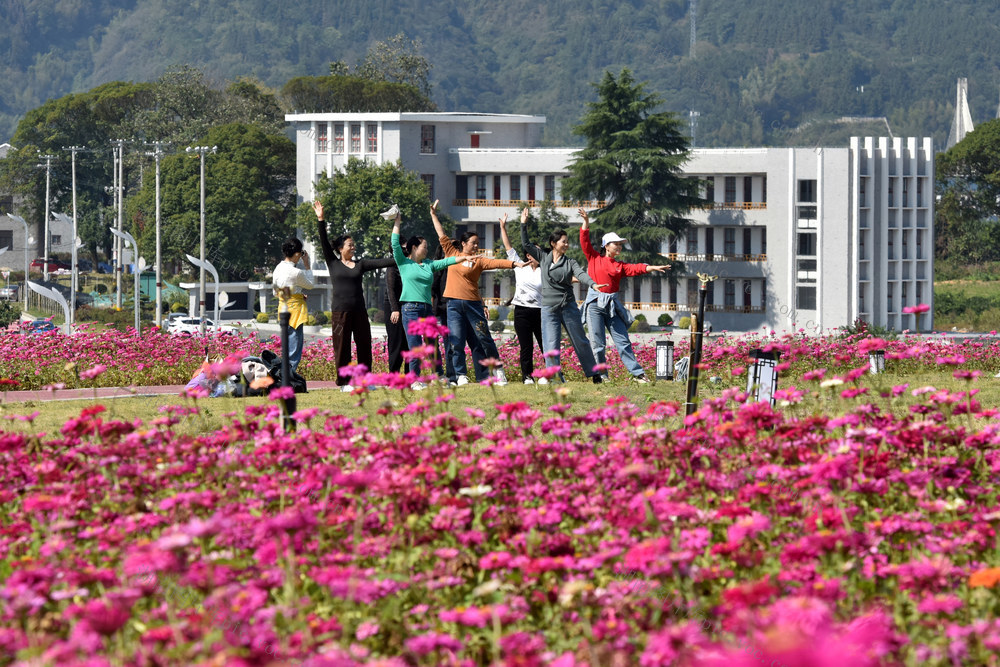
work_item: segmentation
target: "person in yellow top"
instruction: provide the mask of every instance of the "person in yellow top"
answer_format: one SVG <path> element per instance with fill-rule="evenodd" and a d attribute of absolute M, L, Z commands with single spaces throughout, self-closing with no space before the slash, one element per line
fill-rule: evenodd
<path fill-rule="evenodd" d="M 308 254 L 304 251 L 302 241 L 293 237 L 283 243 L 282 250 L 285 259 L 274 269 L 272 279 L 274 292 L 278 299 L 279 312 L 290 312 L 289 333 L 289 347 L 288 352 L 290 369 L 294 374 L 300 362 L 304 345 L 303 328 L 308 318 L 308 312 L 304 290 L 314 288 L 315 282 Z M 297 266 L 301 261 L 302 269 Z"/>
<path fill-rule="evenodd" d="M 430 207 L 431 218 L 445 257 L 468 255 L 474 258 L 449 266 L 445 291 L 443 297 L 447 299 L 447 318 L 454 376 L 449 377 L 450 383 L 463 384 L 468 382 L 467 375 L 465 343 L 469 330 L 473 332 L 486 358 L 501 359 L 488 327 L 487 310 L 483 304 L 478 285 L 480 275 L 484 270 L 513 268 L 526 266 L 526 262 L 495 259 L 477 255 L 479 248 L 479 236 L 472 232 L 466 232 L 459 240 L 461 248 L 445 233 L 437 214 L 437 200 Z M 507 381 L 503 368 L 498 366 L 495 370 L 496 384 L 505 385 Z M 488 368 L 474 368 L 477 383 L 485 380 L 488 374 Z"/>

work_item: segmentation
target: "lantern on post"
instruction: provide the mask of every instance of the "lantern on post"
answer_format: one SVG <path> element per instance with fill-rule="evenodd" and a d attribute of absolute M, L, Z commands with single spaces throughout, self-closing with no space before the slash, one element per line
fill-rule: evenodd
<path fill-rule="evenodd" d="M 757 348 L 750 353 L 753 362 L 748 374 L 747 393 L 753 395 L 757 401 L 767 400 L 773 408 L 775 402 L 774 395 L 777 389 L 778 377 L 777 365 L 780 355 L 779 351 L 765 352 Z"/>
<path fill-rule="evenodd" d="M 656 343 L 656 380 L 673 380 L 674 368 L 674 345 L 673 341 L 665 340 L 658 340 Z"/>
<path fill-rule="evenodd" d="M 869 357 L 870 373 L 874 375 L 883 373 L 885 369 L 885 350 L 874 350 L 869 352 Z"/>

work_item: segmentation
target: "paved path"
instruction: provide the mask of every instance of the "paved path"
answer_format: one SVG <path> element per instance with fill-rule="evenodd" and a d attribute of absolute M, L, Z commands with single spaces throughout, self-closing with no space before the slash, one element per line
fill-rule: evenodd
<path fill-rule="evenodd" d="M 76 389 L 46 390 L 8 391 L 3 396 L 3 403 L 8 404 L 29 401 L 43 401 L 89 400 L 98 399 L 109 399 L 135 397 L 178 396 L 186 385 L 169 385 L 165 386 L 116 387 L 103 387 L 95 389 L 91 388 Z M 309 391 L 337 388 L 335 381 L 307 381 Z"/>

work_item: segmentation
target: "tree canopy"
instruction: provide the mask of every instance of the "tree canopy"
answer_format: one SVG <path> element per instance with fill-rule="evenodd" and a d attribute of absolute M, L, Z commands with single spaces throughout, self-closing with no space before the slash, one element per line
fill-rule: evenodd
<path fill-rule="evenodd" d="M 414 235 L 425 236 L 431 249 L 436 245 L 436 239 L 429 213 L 430 202 L 427 187 L 416 172 L 406 170 L 398 163 L 373 164 L 351 157 L 343 169 L 321 177 L 316 186 L 316 196 L 324 204 L 324 216 L 330 238 L 343 234 L 351 235 L 357 247 L 356 254 L 359 258 L 391 257 L 390 237 L 393 222 L 384 220 L 379 214 L 394 203 L 399 206 L 403 217 L 401 232 L 404 239 Z M 300 210 L 299 223 L 308 239 L 318 245 L 315 216 L 306 204 Z M 442 218 L 443 224 L 448 227 L 450 222 Z"/>
<path fill-rule="evenodd" d="M 701 202 L 697 191 L 698 183 L 682 174 L 682 167 L 689 154 L 689 141 L 681 131 L 681 123 L 673 113 L 654 111 L 662 102 L 657 96 L 645 93 L 645 84 L 636 83 L 628 69 L 623 69 L 617 78 L 609 71 L 597 85 L 598 100 L 588 104 L 588 110 L 574 131 L 586 139 L 586 147 L 577 152 L 569 168 L 570 175 L 563 180 L 563 193 L 567 198 L 581 200 L 598 199 L 607 202 L 593 217 L 593 225 L 608 231 L 615 231 L 629 240 L 633 248 L 640 256 L 632 260 L 658 264 L 661 245 L 667 235 L 678 234 L 690 224 L 684 216 L 690 208 Z"/>

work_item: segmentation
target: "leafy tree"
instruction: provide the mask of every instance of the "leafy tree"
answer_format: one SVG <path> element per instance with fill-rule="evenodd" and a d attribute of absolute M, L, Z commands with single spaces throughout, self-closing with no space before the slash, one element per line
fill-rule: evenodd
<path fill-rule="evenodd" d="M 284 136 L 267 133 L 257 126 L 232 123 L 211 129 L 199 143 L 218 146 L 216 155 L 206 155 L 206 256 L 226 279 L 246 280 L 255 273 L 255 268 L 271 265 L 280 260 L 280 244 L 294 232 L 294 144 Z M 161 246 L 165 260 L 190 269 L 184 254 L 199 255 L 200 235 L 200 160 L 187 154 L 174 154 L 161 160 Z M 140 193 L 128 202 L 128 215 L 143 254 L 151 264 L 155 253 L 155 186 L 153 178 L 146 178 Z"/>
<path fill-rule="evenodd" d="M 1000 259 L 1000 118 L 983 123 L 947 152 L 938 154 L 936 161 L 936 189 L 940 199 L 936 210 L 938 232 L 935 237 L 940 258 L 961 257 L 965 261 L 980 262 Z"/>
<path fill-rule="evenodd" d="M 330 238 L 349 233 L 357 247 L 356 255 L 361 258 L 391 257 L 390 240 L 392 221 L 386 221 L 378 214 L 396 203 L 403 214 L 402 234 L 404 239 L 414 235 L 424 236 L 428 241 L 432 256 L 437 240 L 429 215 L 429 194 L 426 186 L 415 172 L 404 170 L 399 162 L 376 165 L 351 157 L 343 170 L 336 170 L 332 176 L 322 175 L 316 186 L 316 196 L 324 204 L 324 216 Z M 318 246 L 315 215 L 306 212 L 307 204 L 300 209 L 299 223 L 309 240 Z M 447 229 L 451 222 L 441 218 Z"/>
<path fill-rule="evenodd" d="M 427 59 L 419 54 L 422 46 L 419 40 L 408 40 L 403 32 L 385 41 L 377 42 L 368 51 L 364 59 L 357 68 L 356 75 L 366 79 L 407 84 L 416 88 L 423 96 L 430 98 L 431 88 L 428 77 L 431 67 Z M 335 67 L 339 63 L 331 63 L 331 74 Z"/>
<path fill-rule="evenodd" d="M 288 81 L 280 91 L 288 108 L 301 111 L 347 112 L 358 111 L 404 111 L 415 112 L 436 110 L 434 104 L 414 86 L 408 84 L 371 80 L 351 75 L 333 75 L 321 77 L 297 77 Z"/>
<path fill-rule="evenodd" d="M 588 105 L 589 109 L 574 132 L 586 138 L 588 145 L 577 153 L 569 168 L 570 176 L 563 180 L 563 193 L 567 198 L 583 200 L 596 198 L 607 202 L 594 216 L 594 225 L 609 231 L 615 231 L 627 238 L 638 255 L 629 260 L 660 263 L 658 254 L 665 236 L 680 234 L 690 223 L 683 215 L 701 201 L 697 192 L 698 182 L 682 175 L 681 168 L 688 157 L 688 140 L 681 132 L 682 122 L 671 112 L 653 112 L 662 102 L 656 95 L 646 94 L 643 83 L 636 83 L 628 69 L 623 69 L 617 78 L 609 71 L 596 87 L 600 99 Z"/>

